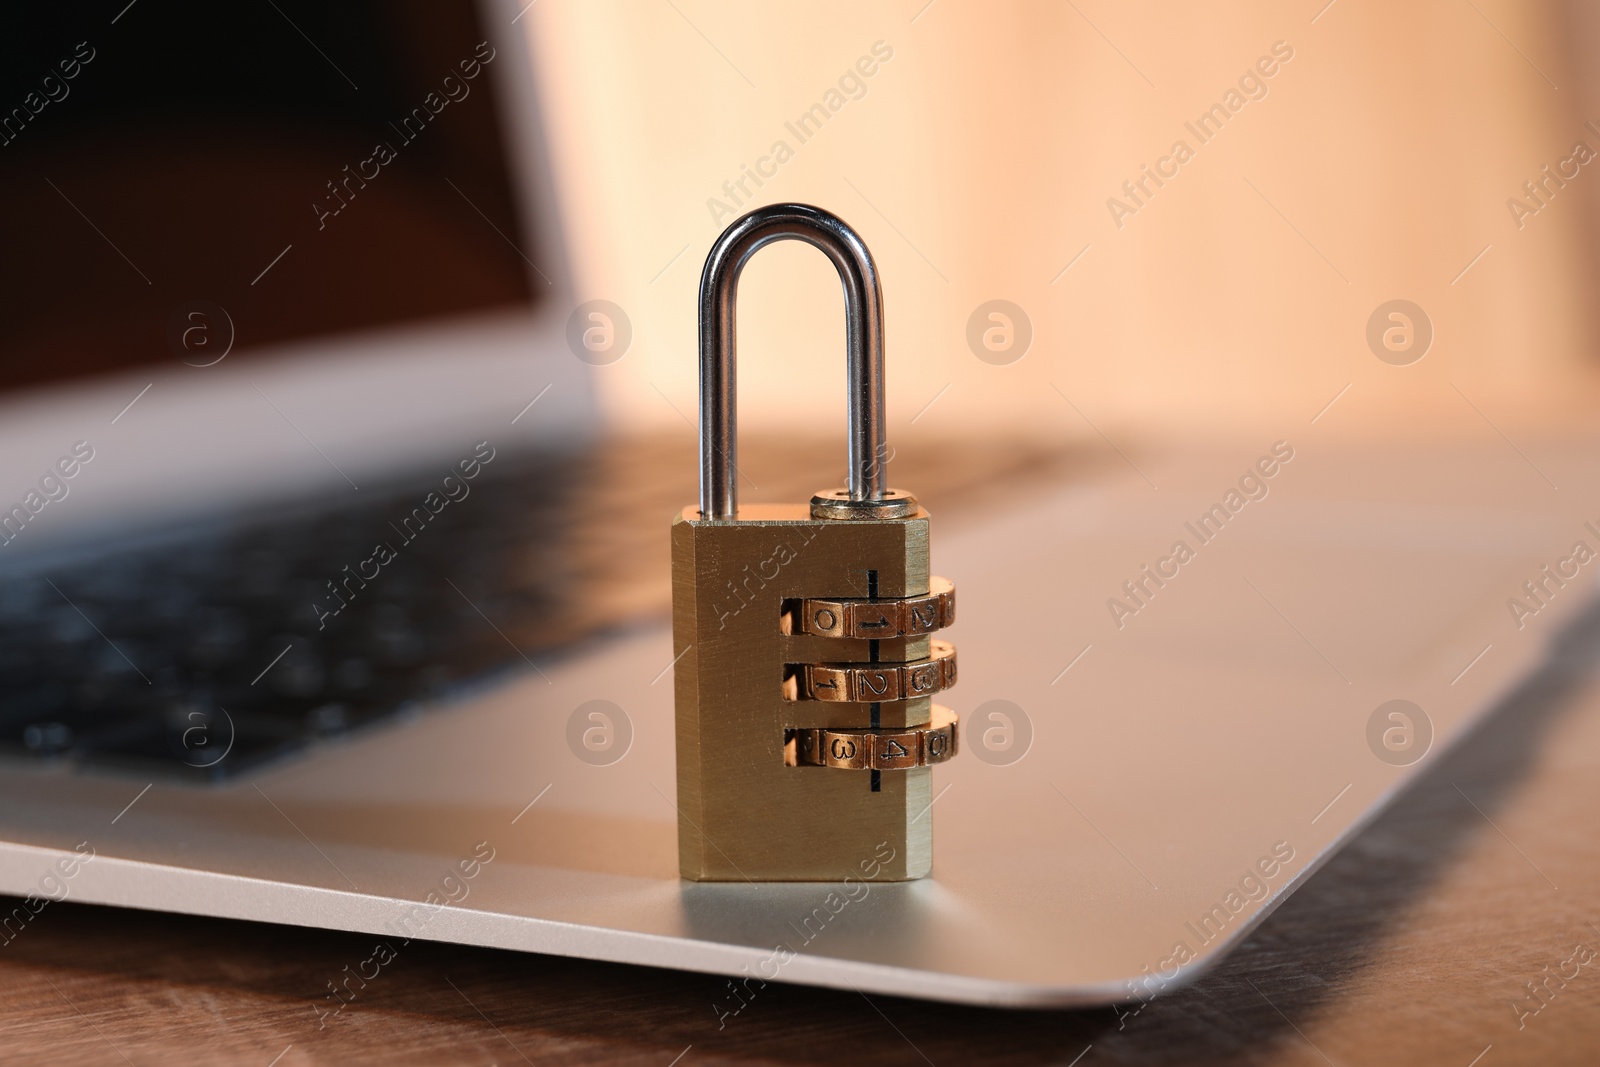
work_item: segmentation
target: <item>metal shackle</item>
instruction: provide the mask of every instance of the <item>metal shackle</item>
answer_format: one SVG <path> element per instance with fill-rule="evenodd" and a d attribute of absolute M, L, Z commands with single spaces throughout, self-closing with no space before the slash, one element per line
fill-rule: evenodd
<path fill-rule="evenodd" d="M 828 517 L 901 517 L 916 510 L 914 498 L 885 488 L 885 382 L 881 291 L 875 264 L 862 238 L 846 223 L 830 212 L 804 204 L 777 204 L 756 209 L 733 222 L 711 247 L 702 274 L 699 298 L 700 511 L 703 519 L 732 519 L 737 515 L 736 346 L 736 301 L 738 281 L 746 263 L 760 248 L 779 240 L 800 239 L 825 253 L 837 269 L 844 293 L 847 341 L 848 419 L 848 469 L 846 490 L 814 497 L 813 509 L 833 507 Z"/>

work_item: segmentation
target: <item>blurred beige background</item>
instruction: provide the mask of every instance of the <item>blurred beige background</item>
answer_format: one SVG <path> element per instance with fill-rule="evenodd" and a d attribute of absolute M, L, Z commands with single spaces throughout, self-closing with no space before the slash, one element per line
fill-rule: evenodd
<path fill-rule="evenodd" d="M 1328 434 L 1482 436 L 1540 434 L 1583 424 L 1598 397 L 1591 288 L 1597 165 L 1586 166 L 1519 228 L 1506 203 L 1583 141 L 1600 151 L 1599 110 L 1573 57 L 1586 8 L 1499 0 L 1310 0 L 1206 6 L 1085 0 L 1013 3 L 907 0 L 746 6 L 699 0 L 539 0 L 523 18 L 540 64 L 560 194 L 577 242 L 577 298 L 609 298 L 629 311 L 636 337 L 625 359 L 594 371 L 608 417 L 623 431 L 684 430 L 695 413 L 695 296 L 702 259 L 729 216 L 707 205 L 783 140 L 794 153 L 737 210 L 792 199 L 837 211 L 865 235 L 885 281 L 892 441 L 903 445 L 964 429 L 1072 441 L 1095 436 L 1087 419 L 1117 442 L 1222 435 L 1282 435 L 1305 425 L 1349 385 L 1316 427 Z M 842 313 L 837 281 L 820 254 L 791 244 L 762 252 L 745 274 L 740 313 L 742 427 L 842 425 Z M 1364 340 L 1369 315 L 1394 297 L 1419 303 L 1434 323 L 1432 350 L 1410 367 L 1381 363 Z M 1026 357 L 1003 367 L 979 361 L 966 344 L 967 320 L 979 304 L 1000 297 L 1026 309 L 1035 335 Z M 803 144 L 790 128 L 878 43 L 893 55 Z M 1275 46 L 1289 58 L 1206 144 L 1185 127 L 1219 102 Z M 1195 154 L 1118 227 L 1106 203 L 1182 139 Z"/>

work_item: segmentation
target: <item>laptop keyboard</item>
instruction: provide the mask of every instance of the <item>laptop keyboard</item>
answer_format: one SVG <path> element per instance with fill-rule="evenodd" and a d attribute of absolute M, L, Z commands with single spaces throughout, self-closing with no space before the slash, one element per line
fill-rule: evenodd
<path fill-rule="evenodd" d="M 38 760 L 108 765 L 197 779 L 218 778 L 449 694 L 499 667 L 527 664 L 605 624 L 604 618 L 563 610 L 574 574 L 560 562 L 574 555 L 560 540 L 575 534 L 562 509 L 584 464 L 581 459 L 502 455 L 469 484 L 469 494 L 433 513 L 424 502 L 441 488 L 438 477 L 354 492 L 333 507 L 234 518 L 67 562 L 0 570 L 0 753 Z M 388 545 L 393 557 L 380 564 L 377 545 Z"/>
<path fill-rule="evenodd" d="M 412 711 L 514 669 L 529 670 L 577 642 L 644 617 L 664 617 L 671 599 L 668 524 L 695 495 L 696 460 L 693 434 L 607 443 L 578 455 L 500 453 L 472 482 L 468 497 L 442 507 L 419 532 L 404 518 L 442 486 L 438 476 L 324 490 L 319 504 L 266 509 L 130 540 L 126 531 L 40 558 L 0 550 L 0 755 L 90 770 L 100 768 L 202 781 L 224 779 L 328 738 Z M 911 448 L 895 458 L 894 482 L 914 486 L 942 529 L 986 513 L 995 501 L 1033 485 L 1053 485 L 1095 462 L 1122 463 L 1044 445 L 982 439 Z M 838 440 L 753 436 L 741 443 L 740 466 L 758 500 L 805 500 L 818 488 L 838 481 Z M 380 541 L 393 547 L 394 559 L 382 563 L 373 551 Z"/>

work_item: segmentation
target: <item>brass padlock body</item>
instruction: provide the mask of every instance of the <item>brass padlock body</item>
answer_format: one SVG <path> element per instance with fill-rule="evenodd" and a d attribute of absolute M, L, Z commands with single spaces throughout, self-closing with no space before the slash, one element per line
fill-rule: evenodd
<path fill-rule="evenodd" d="M 924 726 L 933 705 L 928 697 L 879 703 L 875 722 L 871 704 L 785 699 L 785 671 L 795 664 L 872 662 L 909 662 L 928 658 L 931 641 L 926 635 L 873 641 L 784 633 L 784 607 L 802 598 L 914 597 L 929 593 L 929 520 L 925 510 L 905 519 L 815 520 L 806 505 L 742 505 L 736 519 L 702 520 L 699 507 L 685 507 L 672 526 L 674 641 L 680 656 L 675 673 L 680 872 L 684 878 L 704 881 L 836 880 L 875 867 L 878 880 L 923 878 L 931 869 L 931 771 L 924 766 L 878 774 L 786 765 L 784 747 L 789 731 L 812 727 Z"/>

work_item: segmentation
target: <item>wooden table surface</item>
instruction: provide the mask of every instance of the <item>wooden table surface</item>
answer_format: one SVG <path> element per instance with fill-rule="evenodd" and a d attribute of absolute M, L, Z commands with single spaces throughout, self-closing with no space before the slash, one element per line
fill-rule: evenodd
<path fill-rule="evenodd" d="M 1456 750 L 1434 754 L 1422 779 L 1294 895 L 1215 972 L 1139 1010 L 996 1011 L 770 984 L 721 1029 L 713 1006 L 725 993 L 725 978 L 414 941 L 337 1016 L 321 1020 L 328 980 L 370 956 L 373 937 L 60 903 L 52 905 L 0 949 L 0 1063 L 167 1064 L 565 1064 L 616 1063 L 687 1067 L 713 1063 L 1032 1064 L 1437 1064 L 1449 1067 L 1600 1063 L 1600 957 L 1573 972 L 1576 947 L 1600 948 L 1600 630 L 1510 700 Z M 954 460 L 940 462 L 954 504 L 981 505 L 957 489 Z M 1540 1002 L 1526 984 L 1547 982 Z"/>

